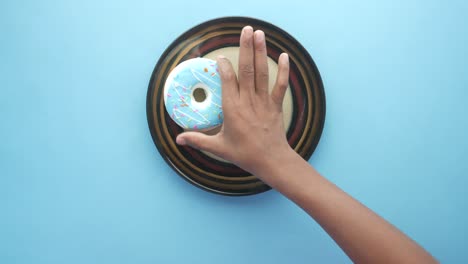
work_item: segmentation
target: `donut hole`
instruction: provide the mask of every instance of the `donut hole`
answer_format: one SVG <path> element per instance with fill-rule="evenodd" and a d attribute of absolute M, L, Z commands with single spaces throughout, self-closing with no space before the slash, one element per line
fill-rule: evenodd
<path fill-rule="evenodd" d="M 200 103 L 205 101 L 207 97 L 207 95 L 205 89 L 200 87 L 198 87 L 193 90 L 193 97 L 195 100 L 195 101 Z"/>

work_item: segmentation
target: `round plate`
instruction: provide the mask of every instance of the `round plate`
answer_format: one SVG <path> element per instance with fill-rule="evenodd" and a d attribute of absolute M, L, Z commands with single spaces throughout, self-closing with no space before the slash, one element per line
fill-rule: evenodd
<path fill-rule="evenodd" d="M 267 52 L 269 59 L 276 63 L 282 51 L 288 53 L 290 62 L 290 96 L 291 112 L 289 126 L 286 133 L 288 141 L 292 148 L 304 158 L 308 160 L 318 144 L 323 128 L 325 117 L 325 96 L 323 86 L 319 72 L 311 57 L 302 45 L 285 31 L 269 23 L 256 19 L 244 17 L 225 17 L 208 21 L 194 27 L 181 35 L 167 48 L 159 60 L 151 76 L 147 96 L 147 117 L 150 131 L 154 142 L 161 155 L 176 172 L 189 182 L 205 190 L 224 195 L 248 195 L 263 192 L 271 188 L 249 173 L 232 164 L 190 147 L 177 145 L 175 141 L 177 135 L 184 131 L 169 117 L 164 105 L 163 90 L 166 78 L 172 69 L 181 62 L 191 58 L 207 56 L 223 49 L 229 48 L 238 50 L 240 33 L 244 26 L 249 25 L 265 32 L 267 45 Z"/>

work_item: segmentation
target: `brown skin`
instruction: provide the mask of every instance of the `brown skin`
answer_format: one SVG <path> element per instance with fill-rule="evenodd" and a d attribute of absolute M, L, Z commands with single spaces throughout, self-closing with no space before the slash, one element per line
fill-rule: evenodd
<path fill-rule="evenodd" d="M 177 144 L 187 145 L 210 152 L 230 161 L 255 175 L 293 201 L 317 221 L 355 263 L 438 263 L 428 252 L 396 228 L 323 177 L 288 145 L 284 130 L 282 112 L 282 103 L 288 83 L 289 71 L 288 55 L 283 53 L 280 57 L 277 79 L 271 94 L 268 93 L 268 70 L 264 32 L 258 30 L 254 32 L 252 27 L 248 26 L 243 29 L 240 40 L 239 75 L 237 79 L 230 61 L 223 57 L 218 57 L 218 65 L 222 82 L 224 121 L 221 131 L 217 135 L 210 136 L 195 132 L 184 132 L 177 137 Z"/>

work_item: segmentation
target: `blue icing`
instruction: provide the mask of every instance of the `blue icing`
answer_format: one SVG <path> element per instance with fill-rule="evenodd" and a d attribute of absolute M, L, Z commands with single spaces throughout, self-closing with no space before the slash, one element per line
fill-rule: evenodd
<path fill-rule="evenodd" d="M 186 129 L 193 130 L 206 130 L 218 126 L 223 122 L 221 82 L 216 61 L 203 58 L 196 58 L 185 61 L 174 68 L 166 81 L 164 92 L 165 107 L 171 118 L 180 126 Z M 198 88 L 203 89 L 206 97 L 204 100 L 197 99 L 198 101 L 194 99 L 193 91 Z"/>

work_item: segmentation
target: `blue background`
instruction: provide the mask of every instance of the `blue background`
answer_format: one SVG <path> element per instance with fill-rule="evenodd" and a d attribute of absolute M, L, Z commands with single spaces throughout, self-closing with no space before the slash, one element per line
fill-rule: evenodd
<path fill-rule="evenodd" d="M 184 3 L 177 1 L 9 1 L 0 2 L 0 263 L 348 263 L 349 259 L 314 221 L 293 204 L 275 191 L 248 197 L 223 197 L 199 190 L 178 177 L 165 163 L 154 146 L 147 127 L 145 107 L 147 87 L 152 70 L 163 51 L 177 36 L 194 25 L 209 19 L 229 15 L 245 15 L 267 20 L 288 31 L 308 49 L 322 74 L 327 96 L 327 117 L 322 139 L 310 162 L 324 175 L 408 234 L 445 263 L 468 262 L 467 240 L 468 130 L 468 5 L 466 1 L 293 1 L 196 1 Z"/>

